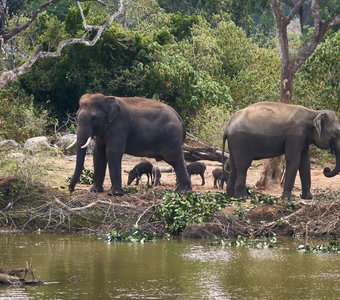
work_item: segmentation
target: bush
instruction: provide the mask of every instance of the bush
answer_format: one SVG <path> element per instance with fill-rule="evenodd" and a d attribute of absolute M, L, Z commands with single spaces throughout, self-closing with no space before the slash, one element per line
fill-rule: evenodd
<path fill-rule="evenodd" d="M 20 181 L 22 185 L 28 186 L 37 183 L 45 183 L 46 179 L 48 182 L 48 171 L 52 168 L 48 161 L 47 157 L 40 155 L 41 156 L 21 155 L 17 158 L 11 157 L 0 151 L 0 177 L 11 178 L 15 178 Z"/>
<path fill-rule="evenodd" d="M 230 116 L 230 112 L 226 109 L 222 107 L 214 106 L 209 107 L 205 106 L 194 116 L 190 122 L 189 131 L 194 135 L 200 140 L 209 145 L 213 145 L 217 147 L 222 147 L 222 141 L 223 131 L 227 121 Z"/>
<path fill-rule="evenodd" d="M 43 135 L 45 132 L 47 127 L 52 124 L 52 118 L 49 117 L 47 110 L 35 106 L 33 102 L 33 97 L 28 95 L 22 90 L 15 85 L 10 85 L 0 91 L 0 139 L 13 139 L 18 142 L 23 142 L 31 137 Z"/>
<path fill-rule="evenodd" d="M 204 222 L 210 220 L 214 212 L 230 204 L 233 199 L 228 197 L 222 193 L 199 193 L 191 192 L 184 195 L 181 195 L 175 192 L 167 192 L 163 197 L 163 202 L 158 208 L 155 214 L 155 218 L 164 222 L 169 233 L 174 234 L 179 234 L 187 225 Z"/>

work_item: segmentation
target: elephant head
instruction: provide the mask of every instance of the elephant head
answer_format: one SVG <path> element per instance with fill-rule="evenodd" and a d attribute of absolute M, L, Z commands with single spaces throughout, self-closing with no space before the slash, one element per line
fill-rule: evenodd
<path fill-rule="evenodd" d="M 332 171 L 329 167 L 325 168 L 323 172 L 326 177 L 333 177 L 340 173 L 340 128 L 339 121 L 336 116 L 335 112 L 327 110 L 323 111 L 319 111 L 317 115 L 313 120 L 314 134 L 313 141 L 316 146 L 322 149 L 330 149 L 332 153 L 335 153 L 336 161 L 336 166 Z"/>
<path fill-rule="evenodd" d="M 83 169 L 87 146 L 89 145 L 91 138 L 104 136 L 110 128 L 110 126 L 121 110 L 114 96 L 105 96 L 101 94 L 84 94 L 79 101 L 79 109 L 77 113 L 77 121 L 78 125 L 77 134 L 77 145 L 76 166 L 75 171 L 69 186 L 69 190 L 72 192 L 81 175 Z"/>

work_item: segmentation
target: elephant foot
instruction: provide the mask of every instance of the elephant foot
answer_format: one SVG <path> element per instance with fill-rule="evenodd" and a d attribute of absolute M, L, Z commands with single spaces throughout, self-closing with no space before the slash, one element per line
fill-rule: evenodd
<path fill-rule="evenodd" d="M 250 197 L 249 196 L 246 192 L 242 193 L 235 193 L 234 197 L 242 199 L 246 199 Z"/>
<path fill-rule="evenodd" d="M 94 186 L 93 186 L 90 188 L 90 192 L 95 193 L 100 193 L 104 192 L 103 186 L 98 186 L 100 187 Z"/>
<path fill-rule="evenodd" d="M 181 194 L 184 194 L 188 192 L 192 192 L 192 188 L 191 185 L 187 185 L 189 186 L 177 186 L 176 190 L 175 191 Z"/>
<path fill-rule="evenodd" d="M 292 194 L 287 192 L 283 192 L 283 194 L 281 196 L 281 200 L 284 201 L 289 201 L 293 200 L 294 197 L 292 197 Z"/>
<path fill-rule="evenodd" d="M 301 199 L 304 199 L 309 200 L 313 199 L 313 196 L 309 190 L 308 192 L 304 192 L 300 195 Z"/>
<path fill-rule="evenodd" d="M 124 195 L 123 189 L 121 188 L 111 188 L 108 193 L 108 195 L 113 196 L 120 196 Z"/>

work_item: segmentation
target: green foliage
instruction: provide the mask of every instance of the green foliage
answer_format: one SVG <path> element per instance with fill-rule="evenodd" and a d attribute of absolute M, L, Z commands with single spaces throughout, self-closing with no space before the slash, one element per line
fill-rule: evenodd
<path fill-rule="evenodd" d="M 79 183 L 81 184 L 85 184 L 89 185 L 93 184 L 94 171 L 84 168 L 80 176 Z"/>
<path fill-rule="evenodd" d="M 47 179 L 48 171 L 51 167 L 48 160 L 48 156 L 40 155 L 39 157 L 35 157 L 30 155 L 22 155 L 17 158 L 7 155 L 8 153 L 0 152 L 0 177 L 15 178 L 20 181 L 20 185 L 31 185 L 35 183 L 43 183 Z"/>
<path fill-rule="evenodd" d="M 277 204 L 281 201 L 282 201 L 280 197 L 256 193 L 257 192 L 248 189 L 248 193 L 250 194 L 251 202 L 251 203 L 256 204 L 268 204 L 270 205 Z"/>
<path fill-rule="evenodd" d="M 103 237 L 106 242 L 114 243 L 117 242 L 126 242 L 139 243 L 143 243 L 146 241 L 152 240 L 155 237 L 146 234 L 140 226 L 136 225 L 135 225 L 131 228 L 130 232 L 120 232 L 116 230 L 115 229 L 111 231 L 111 233 Z"/>
<path fill-rule="evenodd" d="M 242 236 L 238 236 L 232 240 L 228 242 L 223 242 L 223 245 L 228 244 L 229 246 L 236 247 L 253 248 L 262 249 L 273 248 L 275 243 L 277 242 L 276 236 L 274 234 L 274 236 L 270 238 L 252 239 Z"/>
<path fill-rule="evenodd" d="M 222 146 L 222 133 L 227 121 L 230 116 L 228 109 L 220 106 L 203 106 L 202 109 L 198 110 L 194 116 L 190 118 L 189 127 L 189 131 L 195 133 L 195 136 L 200 140 L 209 145 L 213 145 L 219 148 L 223 147 Z"/>
<path fill-rule="evenodd" d="M 329 34 L 324 42 L 319 45 L 313 54 L 301 68 L 295 77 L 294 99 L 294 103 L 299 104 L 316 109 L 321 109 L 328 108 L 338 112 L 340 111 L 340 105 L 339 96 L 340 92 L 339 69 L 340 45 L 340 31 L 336 31 Z"/>
<path fill-rule="evenodd" d="M 178 234 L 188 225 L 196 223 L 206 222 L 211 218 L 213 213 L 231 203 L 234 199 L 229 198 L 223 193 L 199 193 L 191 192 L 184 195 L 181 195 L 175 192 L 167 192 L 163 197 L 163 202 L 158 208 L 155 214 L 155 218 L 164 222 L 169 233 L 174 234 Z"/>
<path fill-rule="evenodd" d="M 13 139 L 20 143 L 25 141 L 29 138 L 42 135 L 45 133 L 46 128 L 54 122 L 49 116 L 47 110 L 41 108 L 33 104 L 33 97 L 26 94 L 22 89 L 18 88 L 16 84 L 6 85 L 6 87 L 0 91 L 0 139 Z"/>
<path fill-rule="evenodd" d="M 79 180 L 80 185 L 81 184 L 92 185 L 94 181 L 94 172 L 91 170 L 84 168 L 81 173 Z M 68 183 L 71 179 L 71 177 L 68 177 L 67 179 Z"/>
<path fill-rule="evenodd" d="M 144 57 L 139 57 L 140 50 L 142 50 L 144 41 L 141 37 L 117 25 L 113 25 L 109 30 L 104 33 L 102 37 L 95 46 L 91 47 L 76 45 L 68 48 L 60 58 L 42 60 L 34 65 L 30 73 L 20 78 L 21 82 L 25 89 L 32 93 L 38 103 L 45 103 L 47 99 L 51 99 L 51 104 L 61 117 L 67 111 L 76 111 L 78 106 L 78 102 L 81 95 L 87 92 L 101 92 L 105 94 L 124 95 L 129 95 L 134 96 L 140 94 L 140 86 L 143 78 L 135 71 L 138 65 L 137 61 L 143 61 Z"/>
<path fill-rule="evenodd" d="M 255 102 L 268 100 L 276 101 L 279 95 L 280 59 L 276 48 L 277 40 L 272 38 L 273 21 L 268 2 L 264 0 L 252 2 L 231 0 L 225 1 L 171 1 L 141 0 L 128 7 L 121 20 L 125 27 L 115 24 L 105 31 L 98 43 L 92 47 L 76 45 L 65 48 L 61 57 L 54 59 L 46 59 L 35 64 L 30 73 L 20 79 L 22 87 L 34 97 L 34 101 L 54 110 L 61 119 L 66 111 L 76 111 L 79 98 L 84 92 L 96 92 L 124 96 L 143 96 L 161 100 L 173 106 L 185 120 L 187 125 L 203 111 L 220 108 L 227 116 L 234 111 Z M 331 34 L 299 72 L 295 81 L 294 102 L 317 108 L 326 106 L 339 111 L 337 69 L 337 61 L 339 45 L 339 31 Z M 21 49 L 33 51 L 32 39 L 41 42 L 46 50 L 55 48 L 62 38 L 77 37 L 90 34 L 83 31 L 78 9 L 71 0 L 64 0 L 58 3 L 58 7 L 44 12 L 27 32 L 18 38 Z M 99 24 L 107 17 L 107 13 L 99 5 L 82 3 L 89 24 Z M 304 42 L 300 35 L 290 35 L 290 42 L 296 46 L 291 52 Z M 213 125 L 214 129 L 203 129 L 200 125 L 194 124 L 203 136 L 209 135 L 209 131 L 214 132 L 219 125 Z M 322 14 L 326 14 L 335 0 L 327 0 L 327 4 L 322 4 Z M 27 12 L 36 6 L 39 1 L 32 1 L 29 5 L 25 6 L 23 12 Z M 216 137 L 211 143 L 220 143 L 220 138 Z M 159 4 L 172 13 L 166 13 Z"/>
<path fill-rule="evenodd" d="M 171 29 L 171 34 L 176 37 L 177 40 L 182 40 L 191 36 L 191 30 L 193 25 L 198 23 L 199 21 L 199 17 L 194 15 L 195 16 L 191 16 L 185 15 L 181 13 L 179 13 L 171 15 L 171 20 L 172 24 Z"/>
<path fill-rule="evenodd" d="M 311 253 L 340 253 L 340 241 L 336 239 L 329 241 L 329 243 L 325 245 L 325 244 L 312 245 L 308 244 L 299 245 L 297 249 L 302 252 Z"/>

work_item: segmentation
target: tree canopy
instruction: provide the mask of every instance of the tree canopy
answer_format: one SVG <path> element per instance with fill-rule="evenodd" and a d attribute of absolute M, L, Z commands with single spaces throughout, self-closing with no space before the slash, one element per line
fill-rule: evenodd
<path fill-rule="evenodd" d="M 315 1 L 238 1 L 234 0 L 202 1 L 165 1 L 159 0 L 117 1 L 109 8 L 106 1 L 40 0 L 14 0 L 8 2 L 7 11 L 0 14 L 2 43 L 1 62 L 0 66 L 2 74 L 25 67 L 37 53 L 59 53 L 55 55 L 48 55 L 43 59 L 37 59 L 29 65 L 29 69 L 8 85 L 3 85 L 0 99 L 10 99 L 9 95 L 29 99 L 61 120 L 70 112 L 76 112 L 79 97 L 86 92 L 95 92 L 123 96 L 142 96 L 162 100 L 176 108 L 188 123 L 205 112 L 220 110 L 227 116 L 234 111 L 251 103 L 265 100 L 280 101 L 280 84 L 282 80 L 282 56 L 279 51 L 280 37 L 276 35 L 276 20 L 271 11 L 276 4 L 291 22 L 287 29 L 290 59 L 294 59 L 313 36 L 317 23 L 314 17 L 319 16 L 320 22 L 337 22 L 339 13 L 338 1 L 329 0 L 320 2 L 318 14 L 309 9 Z M 330 108 L 339 111 L 339 82 L 338 78 L 339 60 L 339 28 L 334 25 L 325 32 L 324 38 L 317 41 L 316 48 L 296 72 L 292 102 L 315 108 Z M 10 33 L 31 21 L 33 15 L 35 20 L 25 28 L 10 37 Z M 80 40 L 88 42 L 69 43 L 60 49 L 60 44 L 71 40 Z M 44 5 L 43 9 L 35 17 L 34 12 Z M 21 91 L 13 94 L 13 88 Z M 88 48 L 85 43 L 92 43 Z M 297 12 L 292 16 L 288 13 Z"/>

